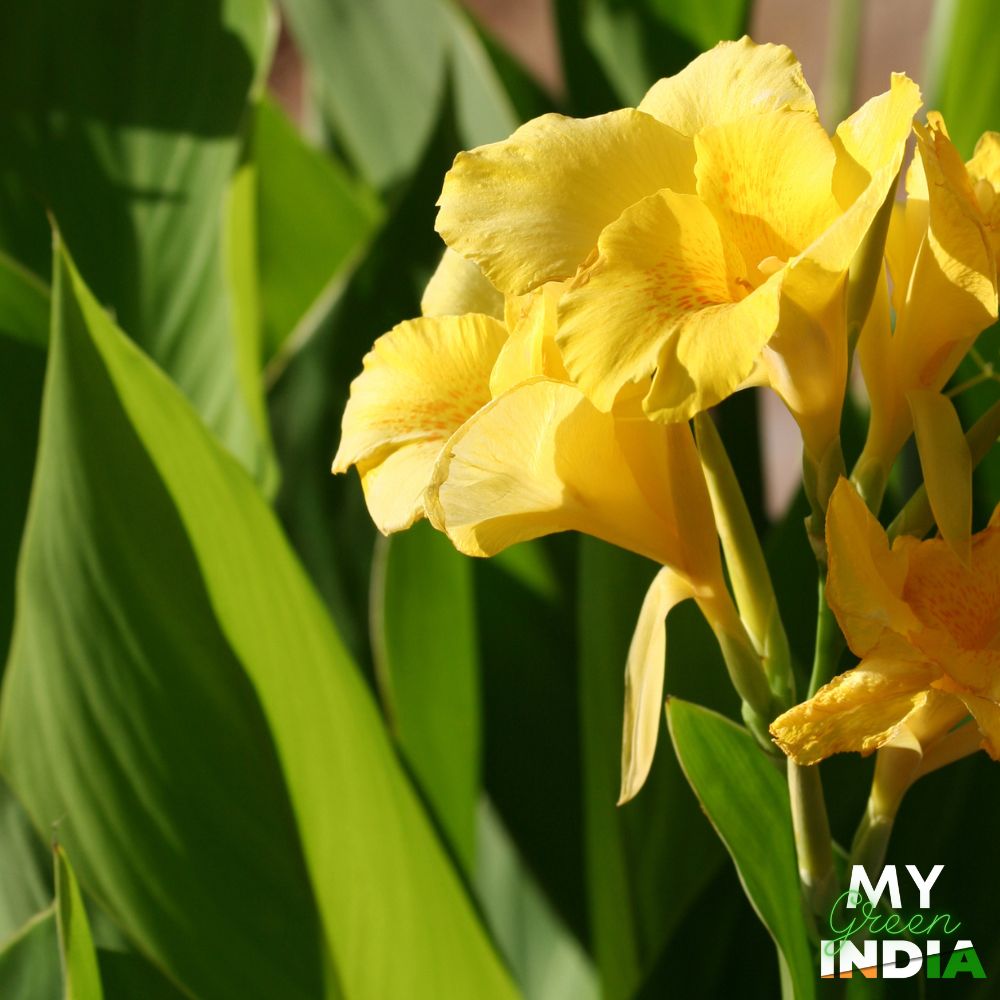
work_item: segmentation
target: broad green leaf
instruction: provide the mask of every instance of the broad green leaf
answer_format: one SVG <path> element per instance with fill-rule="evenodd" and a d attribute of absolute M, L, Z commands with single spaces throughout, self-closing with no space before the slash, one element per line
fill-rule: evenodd
<path fill-rule="evenodd" d="M 487 920 L 526 1000 L 599 1000 L 600 990 L 594 968 L 577 940 L 559 919 L 519 855 L 516 847 L 493 806 L 484 797 L 479 810 L 477 856 L 475 879 L 477 894 Z"/>
<path fill-rule="evenodd" d="M 188 995 L 183 993 L 148 962 L 132 953 L 99 949 L 98 956 L 100 973 L 105 1000 L 183 1000 Z"/>
<path fill-rule="evenodd" d="M 327 994 L 362 1000 L 389 996 L 510 997 L 514 992 L 397 760 L 369 695 L 261 497 L 239 465 L 213 441 L 176 388 L 113 326 L 63 254 L 57 287 L 58 325 L 47 396 L 38 483 L 21 573 L 22 606 L 4 701 L 0 761 L 41 825 L 64 815 L 60 830 L 83 882 L 150 954 L 200 997 L 317 996 L 311 897 L 289 829 L 296 824 L 327 947 Z"/>
<path fill-rule="evenodd" d="M 583 844 L 583 813 L 580 752 L 582 735 L 578 710 L 576 648 L 572 599 L 575 539 L 567 536 L 514 546 L 494 558 L 474 561 L 482 675 L 484 778 L 488 795 L 521 855 L 563 923 L 581 941 L 587 940 L 587 915 Z"/>
<path fill-rule="evenodd" d="M 475 853 L 476 813 L 480 783 L 479 671 L 472 567 L 468 558 L 456 552 L 447 538 L 422 521 L 406 532 L 379 541 L 372 584 L 372 644 L 381 695 L 394 735 L 466 871 L 472 871 Z"/>
<path fill-rule="evenodd" d="M 307 144 L 280 109 L 265 98 L 256 107 L 251 154 L 256 173 L 257 270 L 259 274 L 263 361 L 272 359 L 286 341 L 293 348 L 301 343 L 324 313 L 324 304 L 344 282 L 345 273 L 368 244 L 383 214 L 375 194 L 351 177 L 332 158 Z"/>
<path fill-rule="evenodd" d="M 468 16 L 454 0 L 440 0 L 447 29 L 453 90 L 457 123 L 464 145 L 471 147 L 497 141 L 510 135 L 520 123 L 517 112 L 491 59 Z"/>
<path fill-rule="evenodd" d="M 45 210 L 53 214 L 98 300 L 107 305 L 124 328 L 182 387 L 213 431 L 263 482 L 271 473 L 266 429 L 261 422 L 260 378 L 251 386 L 239 370 L 240 347 L 224 260 L 223 213 L 228 182 L 238 163 L 248 93 L 262 70 L 268 34 L 269 4 L 264 0 L 104 0 L 68 4 L 55 0 L 12 0 L 0 8 L 0 247 L 39 275 L 48 275 L 52 240 Z"/>
<path fill-rule="evenodd" d="M 43 281 L 8 255 L 0 252 L 0 331 L 37 348 L 44 349 L 48 339 L 49 305 L 49 290 Z"/>
<path fill-rule="evenodd" d="M 780 768 L 762 752 L 746 729 L 708 709 L 674 698 L 667 705 L 669 727 L 679 763 L 705 811 L 733 859 L 748 898 L 775 941 L 798 1000 L 807 1000 L 815 995 L 816 968 L 811 955 L 800 888 L 787 791 Z"/>
<path fill-rule="evenodd" d="M 699 0 L 637 0 L 627 4 L 614 0 L 577 0 L 581 10 L 583 33 L 591 50 L 624 104 L 636 105 L 655 79 L 676 73 L 702 51 L 712 47 L 720 40 L 737 38 L 744 33 L 747 14 L 747 0 L 722 0 L 709 4 Z"/>
<path fill-rule="evenodd" d="M 92 333 L 140 372 L 133 390 L 167 422 L 161 434 L 173 438 L 172 409 L 196 421 L 171 385 L 118 333 L 66 261 L 55 271 L 54 324 L 37 470 L 19 570 L 18 609 L 0 720 L 0 767 L 41 831 L 55 823 L 85 888 L 143 951 L 190 991 L 205 997 L 314 997 L 320 992 L 321 966 L 318 923 L 293 817 L 266 724 L 251 685 L 213 612 L 195 552 L 144 443 L 132 427 Z M 163 410 L 146 385 L 151 381 L 173 406 Z"/>
<path fill-rule="evenodd" d="M 947 124 L 949 134 L 965 159 L 971 156 L 976 142 L 983 131 L 1000 129 L 1000 65 L 995 57 L 996 35 L 996 7 L 990 0 L 949 0 L 936 5 L 935 18 L 928 36 L 928 63 L 926 71 L 927 106 L 941 111 Z"/>
<path fill-rule="evenodd" d="M 14 1000 L 64 1000 L 59 958 L 59 948 L 54 908 L 50 906 L 32 917 L 15 934 L 0 945 L 0 996 Z"/>
<path fill-rule="evenodd" d="M 63 848 L 57 845 L 54 847 L 56 899 L 56 919 L 64 980 L 65 1000 L 103 1000 L 103 993 L 95 948 L 82 896 L 74 873 Z"/>
<path fill-rule="evenodd" d="M 606 998 L 630 998 L 646 977 L 689 906 L 721 863 L 724 854 L 709 830 L 672 755 L 668 740 L 660 739 L 650 774 L 638 796 L 624 807 L 616 808 L 620 783 L 625 661 L 643 597 L 656 569 L 650 562 L 591 539 L 582 539 L 578 602 L 582 752 L 585 800 L 587 868 L 593 946 Z M 669 617 L 666 690 L 712 699 L 718 684 L 727 682 L 710 638 L 683 606 Z"/>
<path fill-rule="evenodd" d="M 50 904 L 53 896 L 50 855 L 38 834 L 32 826 L 23 808 L 4 782 L 0 779 L 0 942 L 5 941 L 30 919 Z"/>
<path fill-rule="evenodd" d="M 320 106 L 355 167 L 376 186 L 383 188 L 405 177 L 415 166 L 435 124 L 444 88 L 447 35 L 439 0 L 281 0 L 297 43 L 310 65 Z"/>

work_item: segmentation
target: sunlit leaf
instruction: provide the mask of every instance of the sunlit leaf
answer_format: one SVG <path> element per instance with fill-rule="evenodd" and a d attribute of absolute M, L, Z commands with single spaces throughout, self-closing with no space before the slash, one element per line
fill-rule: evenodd
<path fill-rule="evenodd" d="M 319 975 L 313 893 L 327 950 L 327 994 L 355 998 L 407 995 L 509 997 L 513 990 L 397 761 L 373 703 L 259 494 L 241 468 L 214 443 L 176 389 L 113 327 L 64 255 L 57 273 L 57 317 L 37 481 L 20 578 L 21 604 L 5 695 L 0 750 L 3 767 L 41 827 L 61 816 L 60 837 L 73 857 L 82 882 L 149 954 L 200 997 L 317 996 Z"/>
<path fill-rule="evenodd" d="M 64 850 L 58 846 L 54 847 L 56 899 L 55 909 L 66 1000 L 103 1000 L 103 993 L 94 944 L 82 895 L 74 873 Z"/>
<path fill-rule="evenodd" d="M 180 0 L 170 3 L 105 0 L 70 5 L 52 0 L 15 0 L 0 9 L 0 247 L 38 275 L 48 275 L 52 242 L 45 209 L 55 216 L 97 298 L 112 309 L 121 325 L 176 380 L 223 442 L 262 480 L 270 474 L 265 428 L 258 422 L 260 381 L 250 386 L 239 370 L 240 347 L 232 319 L 222 243 L 224 201 L 230 177 L 238 161 L 248 93 L 261 72 L 267 42 L 269 6 L 266 0 Z"/>
<path fill-rule="evenodd" d="M 707 709 L 673 698 L 666 711 L 679 764 L 733 860 L 748 898 L 775 941 L 798 1000 L 807 1000 L 815 995 L 816 970 L 810 950 L 798 874 L 787 789 L 779 766 L 763 753 L 747 730 Z"/>

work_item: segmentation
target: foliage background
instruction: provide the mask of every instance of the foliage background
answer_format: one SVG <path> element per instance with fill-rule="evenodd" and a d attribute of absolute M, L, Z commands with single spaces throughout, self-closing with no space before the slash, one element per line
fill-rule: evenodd
<path fill-rule="evenodd" d="M 0 640 L 8 648 L 0 739 L 0 997 L 280 998 L 526 997 L 530 1000 L 778 995 L 775 952 L 664 737 L 648 785 L 635 802 L 616 810 L 624 654 L 653 565 L 588 539 L 559 537 L 518 547 L 488 562 L 467 561 L 424 525 L 389 541 L 375 537 L 355 478 L 327 474 L 349 385 L 373 339 L 419 309 L 419 295 L 442 249 L 433 229 L 434 202 L 455 151 L 506 136 L 519 122 L 551 109 L 587 116 L 637 101 L 649 83 L 753 24 L 758 39 L 811 44 L 829 124 L 866 94 L 876 5 L 844 0 L 803 13 L 781 3 L 554 0 L 549 27 L 560 58 L 542 82 L 466 8 L 441 0 L 175 0 L 12 0 L 0 9 Z M 1000 785 L 997 769 L 979 755 L 927 778 L 906 797 L 888 861 L 946 867 L 934 903 L 961 918 L 989 973 L 1000 969 L 1000 934 L 995 905 Z M 983 129 L 1000 126 L 1000 35 L 987 0 L 908 5 L 910 65 L 898 65 L 892 45 L 871 90 L 882 89 L 889 68 L 910 70 L 966 155 Z M 814 570 L 796 497 L 785 511 L 766 488 L 762 457 L 798 456 L 770 419 L 762 451 L 756 395 L 743 392 L 720 408 L 720 426 L 762 532 L 797 659 L 804 666 L 812 640 Z M 687 605 L 671 615 L 667 691 L 735 718 L 738 709 L 707 627 Z M 834 832 L 846 843 L 863 807 L 871 764 L 851 757 L 823 765 Z M 764 836 L 758 871 L 788 871 L 787 830 L 752 803 L 741 822 Z M 1000 456 L 977 473 L 977 526 L 1000 496 Z M 996 398 L 995 380 L 961 397 L 967 420 Z M 64 846 L 56 911 L 50 839 Z M 726 755 L 707 746 L 698 762 L 710 777 Z M 985 361 L 999 361 L 995 329 L 978 345 Z M 899 468 L 897 504 L 914 476 L 913 459 Z M 991 996 L 996 978 L 962 993 Z M 844 429 L 856 449 L 859 414 Z M 267 93 L 269 71 L 286 107 Z"/>

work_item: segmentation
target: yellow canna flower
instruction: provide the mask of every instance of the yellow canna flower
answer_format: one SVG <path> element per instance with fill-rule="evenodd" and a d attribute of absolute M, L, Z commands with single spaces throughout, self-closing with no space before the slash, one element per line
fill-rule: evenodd
<path fill-rule="evenodd" d="M 871 420 L 865 448 L 858 464 L 857 479 L 884 482 L 898 452 L 917 422 L 918 442 L 923 457 L 924 442 L 920 440 L 920 414 L 914 411 L 914 391 L 937 392 L 945 385 L 979 333 L 998 319 L 996 257 L 1000 247 L 1000 134 L 987 132 L 980 140 L 973 158 L 964 166 L 939 115 L 931 113 L 926 127 L 916 125 L 919 153 L 906 174 L 907 203 L 894 207 L 885 254 L 893 284 L 891 303 L 896 315 L 895 331 L 890 332 L 890 299 L 883 283 L 857 347 L 871 401 Z M 931 465 L 958 444 L 954 436 L 929 457 Z"/>
<path fill-rule="evenodd" d="M 639 106 L 580 121 L 549 114 L 528 123 L 504 141 L 459 155 L 444 182 L 437 225 L 448 246 L 477 263 L 491 283 L 506 294 L 522 294 L 550 280 L 569 282 L 559 305 L 558 340 L 569 375 L 599 409 L 609 413 L 622 390 L 639 394 L 646 415 L 668 422 L 683 421 L 747 384 L 768 384 L 780 394 L 800 423 L 807 448 L 819 462 L 837 436 L 847 370 L 845 275 L 894 182 L 920 95 L 914 83 L 896 75 L 889 90 L 842 123 L 832 141 L 819 124 L 814 101 L 794 55 L 784 46 L 756 45 L 746 38 L 721 44 L 651 89 Z"/>
<path fill-rule="evenodd" d="M 697 601 L 720 639 L 741 695 L 761 718 L 768 712 L 771 698 L 764 672 L 726 589 L 709 494 L 689 426 L 652 423 L 643 414 L 638 396 L 623 396 L 609 413 L 601 410 L 568 378 L 555 340 L 561 284 L 552 281 L 522 296 L 508 295 L 498 318 L 500 302 L 478 270 L 456 255 L 447 253 L 424 295 L 423 310 L 433 313 L 475 303 L 495 314 L 429 315 L 401 324 L 376 341 L 352 387 L 333 471 L 358 468 L 371 517 L 384 534 L 403 529 L 425 514 L 464 554 L 488 557 L 517 542 L 568 529 L 583 532 L 648 557 L 663 566 L 646 597 L 626 666 L 626 716 L 623 743 L 623 800 L 636 794 L 648 771 L 661 721 L 665 644 L 664 621 L 672 606 L 689 597 Z"/>
<path fill-rule="evenodd" d="M 995 759 L 1000 758 L 1000 506 L 986 529 L 972 537 L 968 566 L 941 538 L 921 541 L 907 535 L 896 539 L 891 548 L 885 533 L 850 484 L 841 478 L 831 498 L 827 522 L 827 543 L 830 557 L 827 597 L 851 649 L 862 661 L 820 689 L 813 698 L 781 715 L 770 728 L 781 749 L 799 764 L 810 765 L 839 751 L 869 752 L 885 746 L 920 748 L 927 769 L 956 742 L 955 727 L 971 714 L 982 747 Z M 975 729 L 966 729 L 957 738 L 966 753 L 976 748 L 967 738 Z"/>

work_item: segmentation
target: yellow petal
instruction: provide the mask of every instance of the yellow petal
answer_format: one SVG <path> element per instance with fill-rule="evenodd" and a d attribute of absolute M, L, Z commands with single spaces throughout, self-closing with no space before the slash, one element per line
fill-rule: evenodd
<path fill-rule="evenodd" d="M 974 720 L 982 737 L 981 748 L 985 750 L 993 760 L 1000 760 L 1000 705 L 994 700 L 968 694 L 960 695 Z"/>
<path fill-rule="evenodd" d="M 463 422 L 489 400 L 489 374 L 507 335 L 503 324 L 485 315 L 417 319 L 403 323 L 378 339 L 364 361 L 363 371 L 352 383 L 350 397 L 343 417 L 341 442 L 333 464 L 333 472 L 344 472 L 352 465 L 358 465 L 374 522 L 385 533 L 405 527 L 421 512 L 421 495 L 442 445 Z"/>
<path fill-rule="evenodd" d="M 447 247 L 421 298 L 421 311 L 424 316 L 453 315 L 476 313 L 504 319 L 504 297 L 484 276 L 476 264 Z"/>
<path fill-rule="evenodd" d="M 907 396 L 913 419 L 916 441 L 929 502 L 940 533 L 961 561 L 968 566 L 971 556 L 972 494 L 972 459 L 958 416 L 951 401 L 940 393 L 923 390 L 912 390 Z"/>
<path fill-rule="evenodd" d="M 562 283 L 549 283 L 525 296 L 507 298 L 507 324 L 512 333 L 499 354 L 490 379 L 490 389 L 494 398 L 515 385 L 532 377 L 543 375 L 557 379 L 569 380 L 555 340 L 557 326 L 557 304 L 563 288 Z"/>
<path fill-rule="evenodd" d="M 645 596 L 630 646 L 626 665 L 625 704 L 622 751 L 621 789 L 618 804 L 622 805 L 636 795 L 645 781 L 650 769 L 663 716 L 663 693 L 666 652 L 666 617 L 674 606 L 693 595 L 690 582 L 665 566 L 655 576 Z"/>
<path fill-rule="evenodd" d="M 688 136 L 693 136 L 703 129 L 745 117 L 787 108 L 796 111 L 816 112 L 815 100 L 794 54 L 785 46 L 768 44 L 758 45 L 746 36 L 737 41 L 725 41 L 697 58 L 678 74 L 655 82 L 638 107 Z"/>
<path fill-rule="evenodd" d="M 1000 255 L 1000 132 L 985 132 L 977 143 L 974 155 L 968 163 L 967 167 L 977 204 L 984 220 L 994 255 Z"/>
<path fill-rule="evenodd" d="M 831 190 L 835 156 L 831 140 L 813 115 L 772 112 L 703 130 L 695 140 L 697 155 L 696 173 L 698 193 L 717 218 L 724 239 L 740 250 L 750 284 L 756 285 L 763 279 L 759 264 L 772 256 L 784 261 L 804 250 L 841 212 Z"/>
<path fill-rule="evenodd" d="M 845 208 L 858 198 L 876 174 L 891 163 L 898 172 L 904 146 L 911 131 L 913 118 L 922 103 L 918 86 L 904 75 L 893 73 L 891 79 L 890 90 L 868 101 L 837 128 L 834 138 L 837 160 L 834 176 L 834 191 L 839 201 Z"/>
<path fill-rule="evenodd" d="M 442 446 L 440 439 L 425 441 L 413 441 L 387 454 L 378 455 L 372 462 L 362 460 L 357 466 L 367 507 L 372 520 L 383 534 L 405 530 L 424 515 L 424 493 Z"/>
<path fill-rule="evenodd" d="M 898 317 L 893 339 L 894 376 L 903 394 L 911 389 L 941 389 L 977 335 L 997 318 L 997 294 L 994 256 L 980 219 L 969 179 L 955 149 L 941 128 L 932 126 L 926 129 L 918 127 L 918 148 L 928 180 L 929 198 L 928 227 L 916 256 L 904 306 Z M 900 408 L 889 447 L 898 449 L 911 431 L 910 415 Z"/>
<path fill-rule="evenodd" d="M 827 514 L 826 535 L 829 563 L 826 597 L 852 650 L 861 657 L 876 647 L 887 630 L 904 636 L 920 627 L 920 622 L 903 598 L 911 547 L 898 545 L 890 550 L 885 532 L 869 511 L 851 484 L 842 478 L 833 491 Z"/>
<path fill-rule="evenodd" d="M 1000 528 L 991 527 L 973 537 L 969 564 L 964 566 L 944 540 L 931 539 L 911 548 L 904 598 L 925 628 L 950 636 L 953 641 L 948 648 L 936 649 L 928 645 L 931 636 L 920 636 L 922 648 L 937 659 L 945 670 L 966 686 L 983 690 L 988 681 L 989 670 L 979 666 L 980 678 L 975 677 L 977 666 L 972 660 L 967 662 L 959 650 L 996 652 L 995 645 L 1000 629 Z M 995 680 L 1000 686 L 1000 670 Z"/>
<path fill-rule="evenodd" d="M 618 439 L 615 417 L 597 410 L 574 385 L 541 378 L 518 385 L 482 409 L 453 435 L 438 461 L 426 498 L 428 514 L 434 526 L 446 532 L 458 549 L 468 555 L 490 556 L 515 543 L 559 531 L 575 530 L 590 534 L 664 564 L 677 565 L 683 557 L 669 496 L 648 495 L 639 485 Z M 669 437 L 661 432 L 658 446 L 668 448 Z"/>
<path fill-rule="evenodd" d="M 692 191 L 694 152 L 690 141 L 648 115 L 633 109 L 627 109 L 580 121 L 552 113 L 523 125 L 507 140 L 459 154 L 444 182 L 436 228 L 450 247 L 479 264 L 487 278 L 504 293 L 522 294 L 548 281 L 568 279 L 591 252 L 602 229 L 617 218 L 626 207 L 665 186 Z"/>
<path fill-rule="evenodd" d="M 800 765 L 814 764 L 836 753 L 850 751 L 869 753 L 891 741 L 912 711 L 922 706 L 927 699 L 936 672 L 922 664 L 873 658 L 840 675 L 819 690 L 814 697 L 779 716 L 770 726 L 772 736 L 784 752 Z"/>
<path fill-rule="evenodd" d="M 712 212 L 696 197 L 663 190 L 632 207 L 602 233 L 597 260 L 578 275 L 560 304 L 559 344 L 567 370 L 598 407 L 609 410 L 622 387 L 658 371 L 647 401 L 647 411 L 669 419 L 682 420 L 726 397 L 745 378 L 760 351 L 773 332 L 777 316 L 777 278 L 739 303 L 730 301 L 737 293 L 730 285 L 725 248 Z"/>

